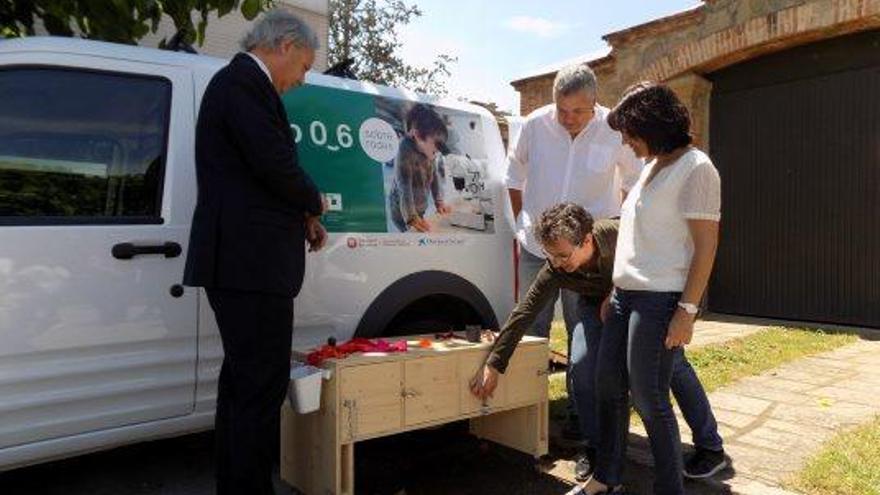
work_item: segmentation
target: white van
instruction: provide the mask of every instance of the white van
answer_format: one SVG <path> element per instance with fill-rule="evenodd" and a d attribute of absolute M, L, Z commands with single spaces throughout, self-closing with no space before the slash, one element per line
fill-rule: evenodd
<path fill-rule="evenodd" d="M 202 291 L 180 286 L 196 192 L 194 169 L 194 130 L 200 99 L 212 75 L 226 63 L 221 59 L 76 39 L 46 37 L 0 41 L 0 470 L 125 444 L 211 428 L 213 421 L 216 383 L 222 355 L 215 320 Z M 504 153 L 497 125 L 491 114 L 479 107 L 355 81 L 310 74 L 305 87 L 284 96 L 304 164 L 330 202 L 328 246 L 321 253 L 308 255 L 304 289 L 296 300 L 295 347 L 314 346 L 333 336 L 340 342 L 354 336 L 373 337 L 425 330 L 431 331 L 473 323 L 496 328 L 513 307 L 513 246 L 507 199 L 502 183 Z M 451 215 L 425 214 L 435 228 L 431 233 L 397 232 L 388 216 L 386 196 L 394 175 L 394 159 L 408 108 L 417 102 L 429 104 L 448 123 L 450 154 L 440 160 L 445 200 L 456 209 Z"/>

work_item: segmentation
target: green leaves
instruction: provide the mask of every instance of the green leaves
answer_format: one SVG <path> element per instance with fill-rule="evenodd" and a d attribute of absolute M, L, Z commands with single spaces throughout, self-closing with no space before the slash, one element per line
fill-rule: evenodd
<path fill-rule="evenodd" d="M 14 37 L 32 34 L 34 21 L 40 19 L 49 33 L 58 36 L 80 36 L 85 38 L 133 44 L 146 35 L 156 31 L 163 15 L 170 18 L 187 43 L 196 42 L 201 45 L 204 41 L 209 15 L 215 13 L 219 18 L 240 7 L 243 16 L 250 20 L 274 4 L 273 0 L 161 0 L 0 0 L 0 37 Z M 194 24 L 194 16 L 199 22 Z"/>
<path fill-rule="evenodd" d="M 246 19 L 250 20 L 256 17 L 261 11 L 264 3 L 260 0 L 243 0 L 241 8 L 242 13 Z"/>

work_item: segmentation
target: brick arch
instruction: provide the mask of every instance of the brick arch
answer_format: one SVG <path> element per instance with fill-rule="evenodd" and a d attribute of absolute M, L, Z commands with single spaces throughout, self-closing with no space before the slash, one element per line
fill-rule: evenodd
<path fill-rule="evenodd" d="M 735 63 L 821 39 L 880 27 L 880 0 L 832 0 L 828 2 L 811 2 L 749 19 L 740 24 L 722 30 L 694 41 L 687 42 L 651 63 L 639 72 L 639 79 L 666 81 L 688 72 L 707 73 Z"/>

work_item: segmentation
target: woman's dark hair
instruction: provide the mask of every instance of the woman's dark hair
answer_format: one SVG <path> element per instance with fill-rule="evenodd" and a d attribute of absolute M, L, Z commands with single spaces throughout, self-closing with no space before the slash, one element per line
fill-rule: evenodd
<path fill-rule="evenodd" d="M 629 87 L 620 101 L 608 116 L 607 121 L 611 128 L 630 136 L 644 140 L 652 154 L 667 153 L 691 143 L 689 112 L 671 89 L 664 85 L 642 82 Z"/>
<path fill-rule="evenodd" d="M 420 139 L 427 139 L 428 137 L 437 136 L 444 140 L 448 137 L 448 131 L 445 123 L 436 111 L 428 105 L 419 103 L 413 106 L 407 113 L 405 118 L 405 122 L 407 130 L 414 130 Z"/>

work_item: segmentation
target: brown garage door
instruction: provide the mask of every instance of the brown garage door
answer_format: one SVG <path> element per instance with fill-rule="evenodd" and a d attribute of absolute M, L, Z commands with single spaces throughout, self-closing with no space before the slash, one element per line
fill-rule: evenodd
<path fill-rule="evenodd" d="M 718 312 L 798 320 L 880 327 L 880 30 L 806 46 L 734 66 L 712 75 L 710 147 L 723 181 L 722 239 L 709 293 L 709 308 Z"/>

